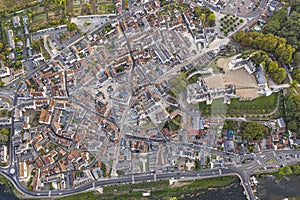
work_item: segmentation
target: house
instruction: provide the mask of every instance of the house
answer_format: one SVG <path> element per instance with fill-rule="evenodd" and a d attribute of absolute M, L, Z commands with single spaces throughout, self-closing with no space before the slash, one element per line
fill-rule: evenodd
<path fill-rule="evenodd" d="M 6 163 L 8 160 L 8 150 L 6 145 L 2 145 L 0 148 L 0 162 L 2 163 Z"/>
<path fill-rule="evenodd" d="M 276 120 L 276 121 L 278 125 L 278 130 L 280 133 L 284 133 L 285 131 L 286 124 L 285 123 L 283 118 L 282 117 Z"/>
<path fill-rule="evenodd" d="M 21 25 L 20 22 L 20 17 L 18 16 L 14 16 L 12 19 L 12 23 L 14 27 L 17 27 Z"/>
<path fill-rule="evenodd" d="M 0 78 L 4 78 L 5 77 L 10 76 L 10 71 L 8 67 L 3 67 L 5 68 L 0 68 Z"/>
<path fill-rule="evenodd" d="M 13 29 L 10 29 L 6 30 L 6 31 L 8 43 L 8 47 L 12 49 L 16 48 L 15 47 L 14 34 L 12 30 Z"/>
<path fill-rule="evenodd" d="M 265 87 L 267 83 L 266 76 L 265 78 L 265 73 L 263 68 L 262 65 L 259 65 L 259 67 L 257 67 L 255 74 L 255 75 L 257 82 L 258 86 L 261 87 Z"/>
<path fill-rule="evenodd" d="M 230 140 L 231 141 L 226 141 L 224 144 L 224 150 L 227 152 L 234 152 L 235 150 L 235 148 L 234 141 Z"/>

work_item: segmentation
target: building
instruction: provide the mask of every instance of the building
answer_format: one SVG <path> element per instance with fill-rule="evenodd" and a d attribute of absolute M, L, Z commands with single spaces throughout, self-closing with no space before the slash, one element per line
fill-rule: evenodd
<path fill-rule="evenodd" d="M 10 71 L 8 67 L 3 67 L 5 68 L 0 68 L 0 78 L 4 78 L 5 77 L 10 76 Z"/>
<path fill-rule="evenodd" d="M 18 16 L 14 16 L 12 19 L 12 23 L 14 27 L 17 27 L 21 25 L 20 22 L 20 17 Z"/>
<path fill-rule="evenodd" d="M 266 79 L 264 70 L 262 66 L 260 65 L 261 66 L 257 67 L 255 74 L 255 75 L 257 82 L 258 86 L 261 87 L 266 87 L 267 81 Z"/>
<path fill-rule="evenodd" d="M 6 31 L 8 43 L 8 47 L 12 49 L 16 48 L 15 47 L 14 34 L 12 30 L 13 29 L 10 29 L 6 30 Z"/>
<path fill-rule="evenodd" d="M 235 97 L 236 97 L 236 88 L 234 84 L 224 85 L 219 87 L 211 85 L 211 87 L 209 87 L 207 83 L 203 80 L 205 79 L 200 79 L 197 83 L 191 84 L 187 86 L 188 94 L 187 102 L 189 103 L 193 103 L 206 101 L 207 105 L 212 103 L 214 99 L 224 98 L 224 102 L 229 102 L 230 98 Z"/>
<path fill-rule="evenodd" d="M 0 148 L 0 162 L 2 163 L 6 163 L 8 160 L 8 151 L 7 153 L 8 150 L 6 145 L 2 145 Z"/>

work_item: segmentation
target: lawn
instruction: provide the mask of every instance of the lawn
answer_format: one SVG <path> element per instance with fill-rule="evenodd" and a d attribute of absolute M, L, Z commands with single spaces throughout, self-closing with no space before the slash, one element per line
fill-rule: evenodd
<path fill-rule="evenodd" d="M 30 4 L 35 3 L 39 2 L 37 1 L 39 0 L 25 0 L 27 1 L 21 0 L 0 0 L 0 11 L 9 10 L 17 10 L 25 7 Z"/>
<path fill-rule="evenodd" d="M 41 13 L 37 15 L 33 16 L 32 21 L 31 27 L 32 29 L 37 28 L 40 26 L 45 25 L 47 22 L 47 13 L 45 12 L 43 13 Z"/>
<path fill-rule="evenodd" d="M 41 13 L 37 15 L 33 16 L 32 23 L 41 23 L 47 21 L 47 13 L 43 12 L 45 13 Z"/>
<path fill-rule="evenodd" d="M 266 114 L 272 112 L 276 107 L 277 103 L 278 93 L 273 93 L 272 95 L 268 96 L 263 96 L 258 98 L 251 101 L 240 101 L 237 99 L 231 99 L 231 103 L 227 105 L 223 104 L 223 98 L 218 99 L 214 100 L 212 104 L 210 105 L 206 105 L 206 102 L 202 102 L 198 103 L 198 108 L 202 113 L 203 116 L 209 116 L 212 114 L 225 114 L 232 115 L 253 114 L 253 115 L 260 114 Z"/>
<path fill-rule="evenodd" d="M 150 182 L 142 183 L 128 184 L 117 186 L 108 186 L 103 189 L 104 194 L 112 194 L 117 191 L 119 193 L 126 193 L 130 192 L 134 190 L 145 189 L 145 190 L 155 188 L 165 188 L 169 186 L 169 181 L 167 180 L 160 180 L 162 181 Z"/>
<path fill-rule="evenodd" d="M 11 116 L 11 112 L 7 110 L 0 110 L 0 118 L 10 117 Z"/>
<path fill-rule="evenodd" d="M 276 107 L 278 95 L 278 93 L 273 93 L 272 95 L 268 96 L 263 96 L 255 99 L 251 101 L 240 101 L 237 99 L 232 99 L 230 104 L 228 105 L 227 106 L 227 113 L 232 114 L 263 114 L 272 112 Z"/>
<path fill-rule="evenodd" d="M 170 187 L 166 189 L 153 191 L 152 194 L 155 198 L 159 198 L 160 199 L 164 197 L 170 197 L 183 192 L 194 190 L 202 189 L 215 186 L 224 186 L 236 180 L 238 178 L 234 176 L 228 176 L 226 177 L 222 177 L 206 179 L 201 179 L 193 181 L 190 181 L 186 182 L 187 184 L 180 187 L 176 187 L 170 188 Z"/>
<path fill-rule="evenodd" d="M 99 197 L 99 193 L 95 192 L 85 192 L 87 193 L 82 193 L 70 196 L 60 198 L 57 200 L 75 200 L 73 199 L 80 200 L 93 200 L 98 198 Z"/>
<path fill-rule="evenodd" d="M 142 193 L 151 190 L 152 197 L 159 199 L 169 199 L 167 198 L 173 196 L 176 194 L 184 192 L 218 186 L 224 186 L 230 184 L 238 178 L 235 176 L 226 176 L 224 177 L 213 178 L 207 179 L 201 179 L 193 181 L 185 181 L 183 186 L 169 186 L 169 181 L 167 180 L 158 181 L 154 182 L 142 183 L 131 184 L 118 186 L 110 186 L 104 187 L 103 194 L 99 195 L 98 193 L 94 192 L 90 192 L 78 194 L 67 197 L 59 198 L 59 200 L 82 200 L 105 199 L 113 199 L 113 195 L 117 199 L 148 199 L 142 197 Z"/>

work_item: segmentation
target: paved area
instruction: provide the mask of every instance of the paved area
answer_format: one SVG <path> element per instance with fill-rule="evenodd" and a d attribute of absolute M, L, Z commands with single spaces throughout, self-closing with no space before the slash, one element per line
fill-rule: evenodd
<path fill-rule="evenodd" d="M 71 22 L 75 23 L 77 25 L 81 32 L 89 32 L 95 29 L 106 22 L 107 20 L 107 16 L 105 15 L 101 16 L 91 16 L 73 17 L 71 20 Z"/>
<path fill-rule="evenodd" d="M 224 9 L 224 11 L 229 12 L 233 13 L 231 14 L 236 14 L 236 13 L 240 14 L 241 13 L 245 14 L 249 14 L 255 11 L 256 10 L 255 5 L 257 2 L 257 0 L 233 0 L 229 1 Z"/>

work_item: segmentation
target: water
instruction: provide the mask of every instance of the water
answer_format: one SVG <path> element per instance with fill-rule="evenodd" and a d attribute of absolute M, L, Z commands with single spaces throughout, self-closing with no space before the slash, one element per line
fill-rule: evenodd
<path fill-rule="evenodd" d="M 273 179 L 263 178 L 258 178 L 257 195 L 260 200 L 281 200 L 285 198 L 299 198 L 300 196 L 300 176 L 288 176 L 290 177 L 286 177 L 279 181 L 271 180 Z"/>
<path fill-rule="evenodd" d="M 4 184 L 0 184 L 0 200 L 17 200 L 17 199 L 13 194 L 11 190 L 8 186 Z"/>

